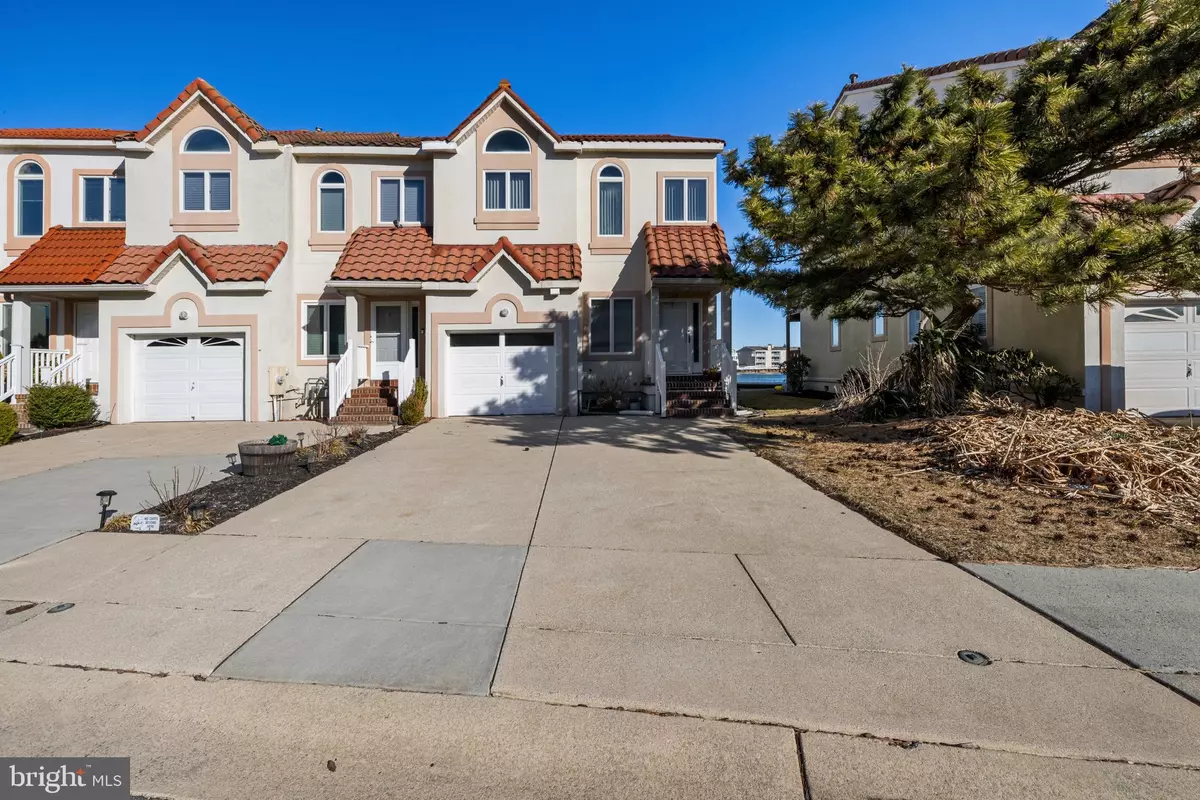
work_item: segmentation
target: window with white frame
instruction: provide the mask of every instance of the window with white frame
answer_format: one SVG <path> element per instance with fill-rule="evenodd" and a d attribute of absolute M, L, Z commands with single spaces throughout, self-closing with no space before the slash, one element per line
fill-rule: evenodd
<path fill-rule="evenodd" d="M 484 152 L 493 153 L 529 153 L 531 149 L 528 139 L 518 131 L 510 129 L 502 129 L 493 133 L 488 139 L 484 147 Z"/>
<path fill-rule="evenodd" d="M 116 175 L 110 176 L 85 176 L 81 178 L 80 196 L 80 219 L 85 222 L 98 223 L 125 222 L 125 177 Z"/>
<path fill-rule="evenodd" d="M 917 310 L 908 311 L 907 318 L 907 340 L 910 345 L 915 342 L 922 326 L 922 312 Z"/>
<path fill-rule="evenodd" d="M 531 210 L 531 171 L 527 170 L 484 171 L 485 204 L 484 209 L 492 211 L 508 211 Z"/>
<path fill-rule="evenodd" d="M 633 298 L 612 297 L 591 299 L 589 306 L 589 352 L 593 354 L 630 354 L 634 353 L 635 337 L 635 307 Z"/>
<path fill-rule="evenodd" d="M 44 233 L 45 191 L 45 175 L 41 165 L 33 161 L 29 161 L 20 165 L 16 172 L 17 236 L 28 237 L 40 236 Z"/>
<path fill-rule="evenodd" d="M 230 145 L 228 140 L 222 133 L 210 128 L 201 128 L 192 132 L 185 140 L 182 148 L 183 152 L 192 153 L 230 153 Z"/>
<path fill-rule="evenodd" d="M 872 325 L 872 336 L 875 338 L 884 338 L 887 334 L 887 317 L 881 312 L 873 316 Z"/>
<path fill-rule="evenodd" d="M 343 174 L 335 170 L 330 170 L 321 175 L 318 184 L 318 223 L 319 231 L 323 233 L 344 233 L 346 229 L 346 180 Z"/>
<path fill-rule="evenodd" d="M 302 332 L 304 343 L 304 356 L 313 358 L 338 357 L 344 352 L 346 343 L 345 326 L 345 301 L 315 301 L 304 303 L 302 307 Z"/>
<path fill-rule="evenodd" d="M 837 349 L 841 347 L 840 334 L 840 320 L 836 318 L 831 319 L 830 343 L 832 349 Z"/>
<path fill-rule="evenodd" d="M 231 172 L 227 170 L 183 170 L 180 186 L 182 210 L 188 212 L 231 211 Z"/>
<path fill-rule="evenodd" d="M 663 190 L 663 214 L 665 222 L 706 222 L 708 218 L 708 178 L 665 178 Z"/>
<path fill-rule="evenodd" d="M 598 178 L 597 198 L 598 212 L 598 235 L 605 236 L 620 237 L 624 236 L 624 174 L 618 166 L 610 164 L 601 169 Z"/>
<path fill-rule="evenodd" d="M 398 221 L 404 223 L 425 224 L 426 190 L 425 178 L 382 178 L 379 182 L 379 224 L 393 224 Z"/>

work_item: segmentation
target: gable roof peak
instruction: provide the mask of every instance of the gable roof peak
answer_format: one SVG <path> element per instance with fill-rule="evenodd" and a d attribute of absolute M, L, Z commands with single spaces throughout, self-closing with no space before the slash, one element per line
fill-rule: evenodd
<path fill-rule="evenodd" d="M 498 88 L 505 89 L 511 89 L 511 83 L 506 79 L 501 79 L 498 84 Z"/>
<path fill-rule="evenodd" d="M 197 94 L 201 95 L 247 137 L 252 144 L 269 137 L 266 129 L 225 97 L 211 84 L 201 77 L 197 77 L 186 86 L 182 92 L 164 109 L 132 136 L 134 140 L 141 142 L 146 140 Z"/>

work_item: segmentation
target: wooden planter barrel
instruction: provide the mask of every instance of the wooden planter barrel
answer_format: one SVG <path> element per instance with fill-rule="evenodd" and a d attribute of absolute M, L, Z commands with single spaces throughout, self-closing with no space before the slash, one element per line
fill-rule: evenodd
<path fill-rule="evenodd" d="M 271 445 L 264 441 L 240 442 L 238 446 L 242 467 L 242 474 L 246 477 L 253 477 L 276 474 L 287 472 L 294 463 L 298 442 L 290 441 L 281 445 Z"/>

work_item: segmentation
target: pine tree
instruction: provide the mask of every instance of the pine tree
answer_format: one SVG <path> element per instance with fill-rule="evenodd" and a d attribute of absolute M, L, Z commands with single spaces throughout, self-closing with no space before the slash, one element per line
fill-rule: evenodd
<path fill-rule="evenodd" d="M 1200 158 L 1200 0 L 1122 0 L 1070 41 L 1043 41 L 1011 86 L 1001 73 L 967 69 L 939 101 L 924 75 L 908 67 L 880 92 L 878 108 L 865 117 L 851 105 L 832 110 L 822 103 L 793 114 L 784 136 L 755 138 L 744 160 L 736 150 L 726 153 L 727 180 L 745 191 L 742 207 L 753 232 L 738 238 L 734 268 L 726 278 L 779 307 L 848 319 L 922 311 L 938 326 L 964 327 L 978 307 L 976 284 L 1031 297 L 1047 310 L 1078 302 L 1111 302 L 1136 291 L 1200 291 L 1200 219 L 1176 229 L 1160 223 L 1164 215 L 1182 213 L 1188 202 L 1081 202 L 1077 197 L 1101 191 L 1103 175 L 1112 169 L 1165 155 L 1191 163 Z"/>

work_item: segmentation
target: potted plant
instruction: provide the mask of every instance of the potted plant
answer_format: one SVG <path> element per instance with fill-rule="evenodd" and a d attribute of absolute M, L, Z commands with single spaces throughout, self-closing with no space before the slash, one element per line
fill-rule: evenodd
<path fill-rule="evenodd" d="M 244 477 L 254 477 L 284 473 L 290 468 L 294 461 L 299 442 L 290 440 L 284 435 L 278 434 L 265 441 L 249 441 L 239 443 L 238 448 Z"/>

